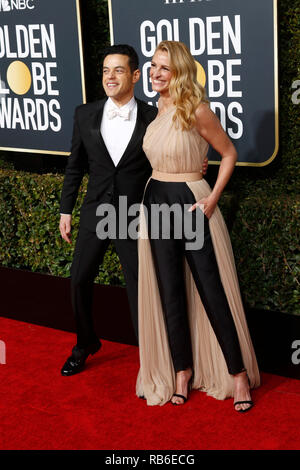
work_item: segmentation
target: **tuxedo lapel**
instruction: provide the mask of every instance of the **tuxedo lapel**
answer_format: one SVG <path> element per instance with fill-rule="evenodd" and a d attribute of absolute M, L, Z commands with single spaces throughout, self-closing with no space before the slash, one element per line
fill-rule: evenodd
<path fill-rule="evenodd" d="M 114 166 L 114 164 L 111 158 L 104 141 L 101 132 L 101 123 L 103 114 L 103 110 L 106 100 L 103 100 L 99 102 L 99 106 L 96 111 L 91 114 L 91 124 L 90 129 L 91 137 L 96 144 L 97 147 L 100 148 L 100 152 L 104 154 L 112 165 Z"/>

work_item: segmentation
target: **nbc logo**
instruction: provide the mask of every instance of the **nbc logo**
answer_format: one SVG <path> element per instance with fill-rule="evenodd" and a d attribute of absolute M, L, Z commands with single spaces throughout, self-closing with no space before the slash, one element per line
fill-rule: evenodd
<path fill-rule="evenodd" d="M 30 9 L 30 10 L 35 8 L 34 4 L 34 0 L 0 0 L 0 12 L 9 12 L 13 10 L 21 10 Z"/>
<path fill-rule="evenodd" d="M 0 0 L 0 11 L 10 11 L 11 9 L 11 7 L 8 0 Z"/>

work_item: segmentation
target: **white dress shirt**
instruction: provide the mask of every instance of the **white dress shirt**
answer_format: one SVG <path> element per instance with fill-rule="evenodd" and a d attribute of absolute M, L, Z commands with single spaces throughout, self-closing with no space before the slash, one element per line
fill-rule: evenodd
<path fill-rule="evenodd" d="M 137 103 L 134 96 L 128 103 L 121 107 L 118 107 L 109 97 L 104 106 L 102 120 L 100 130 L 105 144 L 115 166 L 118 164 L 128 145 L 133 133 L 136 124 L 137 114 Z M 116 114 L 119 112 L 126 117 L 122 117 Z"/>

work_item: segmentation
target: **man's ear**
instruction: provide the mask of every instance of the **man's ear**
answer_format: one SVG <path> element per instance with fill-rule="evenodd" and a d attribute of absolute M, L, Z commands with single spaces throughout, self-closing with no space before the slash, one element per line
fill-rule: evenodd
<path fill-rule="evenodd" d="M 141 74 L 140 70 L 138 69 L 134 71 L 133 74 L 133 83 L 137 83 L 139 81 Z"/>

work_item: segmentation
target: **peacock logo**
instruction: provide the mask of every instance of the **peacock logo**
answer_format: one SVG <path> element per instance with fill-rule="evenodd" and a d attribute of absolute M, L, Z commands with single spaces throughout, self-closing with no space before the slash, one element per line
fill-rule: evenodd
<path fill-rule="evenodd" d="M 8 0 L 0 0 L 0 11 L 6 12 L 11 11 L 11 6 Z"/>

